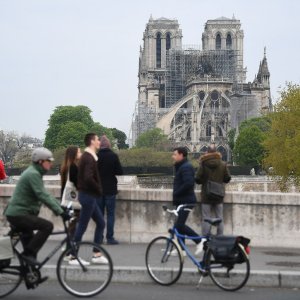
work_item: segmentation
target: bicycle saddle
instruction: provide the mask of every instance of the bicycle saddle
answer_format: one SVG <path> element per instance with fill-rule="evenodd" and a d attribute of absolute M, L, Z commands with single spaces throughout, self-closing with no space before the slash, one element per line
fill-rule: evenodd
<path fill-rule="evenodd" d="M 221 223 L 222 221 L 222 219 L 220 218 L 205 218 L 204 221 L 212 225 L 213 226 L 215 226 Z"/>

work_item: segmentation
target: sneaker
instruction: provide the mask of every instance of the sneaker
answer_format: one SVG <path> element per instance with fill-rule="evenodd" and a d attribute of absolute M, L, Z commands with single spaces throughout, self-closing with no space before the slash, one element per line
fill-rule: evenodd
<path fill-rule="evenodd" d="M 196 255 L 194 256 L 200 256 L 203 251 L 204 244 L 206 241 L 207 240 L 203 238 L 200 242 L 201 243 L 197 244 L 196 249 L 194 254 Z"/>
<path fill-rule="evenodd" d="M 69 261 L 68 260 L 69 265 L 76 265 L 74 266 L 78 265 L 76 266 L 80 265 L 78 260 L 80 260 L 81 264 L 85 266 L 88 265 L 90 265 L 90 262 L 88 262 L 79 257 L 78 258 L 77 260 L 76 258 L 72 256 Z"/>
<path fill-rule="evenodd" d="M 120 243 L 116 240 L 114 239 L 108 239 L 107 242 L 108 245 L 116 245 Z"/>
<path fill-rule="evenodd" d="M 171 255 L 169 256 L 177 256 L 178 254 L 178 253 L 177 249 L 173 249 L 169 254 Z M 182 253 L 185 258 L 186 256 L 186 251 L 184 250 L 182 250 Z"/>
<path fill-rule="evenodd" d="M 100 256 L 93 256 L 91 260 L 92 263 L 95 264 L 108 264 L 109 262 L 107 258 L 102 255 Z"/>
<path fill-rule="evenodd" d="M 64 255 L 63 261 L 66 261 L 67 262 L 75 258 L 70 254 L 65 256 Z"/>

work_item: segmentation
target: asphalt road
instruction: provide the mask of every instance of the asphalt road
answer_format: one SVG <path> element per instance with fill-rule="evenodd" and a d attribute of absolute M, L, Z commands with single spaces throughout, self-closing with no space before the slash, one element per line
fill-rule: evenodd
<path fill-rule="evenodd" d="M 165 287 L 154 284 L 110 284 L 105 291 L 93 298 L 104 300 L 125 300 L 140 299 L 145 300 L 164 299 L 181 300 L 185 299 L 194 300 L 219 300 L 232 300 L 239 299 L 248 300 L 253 299 L 257 300 L 261 299 L 268 300 L 296 300 L 300 299 L 300 289 L 286 289 L 264 288 L 248 288 L 246 287 L 236 292 L 225 292 L 214 286 L 210 287 L 202 287 L 197 290 L 195 286 L 191 286 L 176 284 L 170 287 Z M 76 299 L 76 298 L 64 291 L 57 281 L 48 281 L 34 290 L 26 290 L 25 286 L 21 285 L 14 293 L 4 299 L 13 300 L 35 300 L 72 299 Z"/>

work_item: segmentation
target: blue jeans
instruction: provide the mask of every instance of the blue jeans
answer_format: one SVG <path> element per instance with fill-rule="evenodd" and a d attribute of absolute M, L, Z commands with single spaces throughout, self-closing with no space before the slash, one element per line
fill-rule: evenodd
<path fill-rule="evenodd" d="M 77 226 L 74 237 L 75 242 L 81 241 L 90 220 L 92 218 L 96 225 L 94 236 L 94 243 L 98 244 L 102 243 L 103 237 L 103 233 L 105 226 L 105 222 L 102 213 L 97 204 L 98 198 L 94 196 L 88 194 L 84 192 L 79 192 L 79 201 L 81 205 L 81 208 L 79 220 Z"/>
<path fill-rule="evenodd" d="M 114 231 L 115 215 L 115 211 L 116 195 L 104 195 L 98 200 L 99 206 L 104 217 L 104 214 L 106 209 L 107 217 L 107 231 L 106 236 L 107 240 L 111 240 L 114 239 Z"/>

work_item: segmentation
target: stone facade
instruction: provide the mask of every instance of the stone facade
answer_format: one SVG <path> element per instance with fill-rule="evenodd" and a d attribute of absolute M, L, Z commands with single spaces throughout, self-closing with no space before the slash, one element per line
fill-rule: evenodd
<path fill-rule="evenodd" d="M 242 192 L 240 191 L 228 191 L 225 198 L 224 215 L 225 234 L 244 235 L 250 238 L 252 246 L 276 247 L 282 247 L 295 248 L 299 247 L 300 231 L 300 197 L 299 193 Z M 159 235 L 167 235 L 168 229 L 172 226 L 174 219 L 169 215 L 163 214 L 162 205 L 172 206 L 172 189 L 120 188 L 117 198 L 115 236 L 122 242 L 137 243 L 147 243 L 153 238 Z M 2 213 L 6 205 L 14 190 L 15 186 L 11 185 L 2 185 L 0 191 L 0 234 L 6 234 L 9 230 L 8 225 Z M 198 204 L 189 217 L 188 222 L 195 231 L 201 233 L 201 208 Z M 62 229 L 62 222 L 60 217 L 55 217 L 52 212 L 44 206 L 41 211 L 41 216 L 52 221 L 55 225 L 55 229 Z M 94 222 L 90 222 L 89 227 L 85 235 L 84 240 L 90 240 L 93 238 L 94 228 Z M 47 189 L 51 194 L 58 198 L 60 195 L 60 186 L 48 186 Z M 200 192 L 196 193 L 199 202 Z M 52 238 L 62 238 L 59 236 L 53 236 Z"/>
<path fill-rule="evenodd" d="M 230 152 L 227 139 L 227 134 L 231 128 L 237 128 L 242 121 L 249 118 L 258 116 L 271 109 L 270 83 L 269 79 L 270 75 L 265 51 L 263 59 L 260 63 L 258 72 L 253 82 L 246 83 L 246 69 L 243 65 L 243 42 L 244 34 L 239 20 L 221 17 L 217 19 L 207 21 L 202 36 L 202 48 L 195 46 L 182 46 L 182 33 L 177 20 L 171 20 L 164 18 L 156 19 L 150 18 L 143 36 L 143 46 L 140 50 L 139 69 L 138 100 L 132 126 L 132 137 L 133 143 L 140 134 L 149 129 L 156 127 L 161 128 L 175 144 L 186 146 L 191 152 L 205 152 L 209 143 L 214 142 L 226 161 L 230 159 Z"/>

